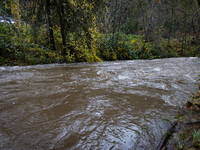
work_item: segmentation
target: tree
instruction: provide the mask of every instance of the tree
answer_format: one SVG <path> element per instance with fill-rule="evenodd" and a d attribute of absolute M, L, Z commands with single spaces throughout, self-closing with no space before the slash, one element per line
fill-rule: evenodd
<path fill-rule="evenodd" d="M 73 48 L 68 44 L 66 44 L 70 41 L 68 40 L 70 32 L 71 33 L 75 33 L 76 35 L 83 36 L 83 35 L 87 37 L 87 43 L 89 48 L 90 46 L 91 35 L 89 30 L 93 25 L 92 18 L 95 16 L 98 9 L 103 2 L 103 0 L 76 0 L 72 1 L 66 0 L 55 0 L 53 1 L 55 8 L 56 6 L 56 12 L 54 20 L 58 19 L 62 37 L 62 46 L 63 44 L 62 54 L 66 54 L 66 49 L 70 49 L 70 53 L 72 54 L 73 52 Z"/>
<path fill-rule="evenodd" d="M 200 6 L 200 0 L 197 0 L 198 5 Z"/>
<path fill-rule="evenodd" d="M 151 24 L 154 11 L 155 11 L 155 7 L 156 3 L 155 0 L 152 0 L 151 5 L 150 16 L 149 14 L 148 20 L 147 27 L 145 31 L 144 43 L 142 47 L 141 53 L 142 55 L 145 51 L 145 45 L 147 41 L 148 36 Z"/>
<path fill-rule="evenodd" d="M 47 21 L 48 26 L 49 36 L 50 47 L 52 50 L 56 50 L 54 37 L 53 32 L 53 28 L 51 19 L 50 6 L 50 0 L 46 0 L 46 7 Z"/>

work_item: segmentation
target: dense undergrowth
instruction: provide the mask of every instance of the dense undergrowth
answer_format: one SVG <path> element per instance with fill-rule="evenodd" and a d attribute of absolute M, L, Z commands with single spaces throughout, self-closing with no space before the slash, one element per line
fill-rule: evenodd
<path fill-rule="evenodd" d="M 146 49 L 142 55 L 141 50 L 144 44 L 144 37 L 141 35 L 133 35 L 121 33 L 109 34 L 107 35 L 96 32 L 96 31 L 92 33 L 92 40 L 89 45 L 87 39 L 84 35 L 80 35 L 77 37 L 76 33 L 68 35 L 68 41 L 66 49 L 66 54 L 64 55 L 61 54 L 62 46 L 62 40 L 61 36 L 60 29 L 56 29 L 54 33 L 55 40 L 56 44 L 56 51 L 50 50 L 48 40 L 48 33 L 46 27 L 41 27 L 37 33 L 37 39 L 33 39 L 34 33 L 32 28 L 28 25 L 23 24 L 17 28 L 12 24 L 0 23 L 0 65 L 30 65 L 39 64 L 56 63 L 69 62 L 67 63 L 76 62 L 94 62 L 107 61 L 120 60 L 143 59 L 165 58 L 172 57 L 177 57 L 200 56 L 200 45 L 197 41 L 193 41 L 193 36 L 187 36 L 187 40 L 184 41 L 180 39 L 163 39 L 158 43 L 152 41 L 146 42 L 144 48 Z"/>

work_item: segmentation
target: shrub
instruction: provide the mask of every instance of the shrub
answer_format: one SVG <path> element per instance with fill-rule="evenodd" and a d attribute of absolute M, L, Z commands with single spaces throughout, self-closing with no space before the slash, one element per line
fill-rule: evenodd
<path fill-rule="evenodd" d="M 99 57 L 103 59 L 104 60 L 124 60 L 133 59 L 137 59 L 138 57 L 135 52 L 134 50 L 133 52 L 133 46 L 125 40 L 127 40 L 127 37 L 122 34 L 118 33 L 113 36 L 107 37 L 109 38 L 100 37 L 97 41 L 97 48 L 99 52 L 98 53 Z"/>

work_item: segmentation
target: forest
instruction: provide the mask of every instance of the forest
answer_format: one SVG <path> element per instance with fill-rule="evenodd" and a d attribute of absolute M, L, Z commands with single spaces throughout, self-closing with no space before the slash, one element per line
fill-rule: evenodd
<path fill-rule="evenodd" d="M 175 57 L 188 57 L 195 56 L 200 57 L 200 0 L 0 0 L 0 65 L 28 65 L 52 63 L 91 62 L 111 61 L 116 60 L 149 59 Z"/>

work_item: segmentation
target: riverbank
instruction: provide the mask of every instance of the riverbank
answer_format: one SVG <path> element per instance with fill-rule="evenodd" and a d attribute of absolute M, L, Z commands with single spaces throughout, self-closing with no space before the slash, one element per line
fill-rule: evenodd
<path fill-rule="evenodd" d="M 22 30 L 26 35 L 24 39 L 20 39 L 16 34 L 11 34 L 9 28 L 12 27 L 8 24 L 0 23 L 0 66 L 21 66 L 28 65 L 45 64 L 58 63 L 91 62 L 96 62 L 109 61 L 122 60 L 145 59 L 157 59 L 161 58 L 182 57 L 199 57 L 200 55 L 199 45 L 198 41 L 194 41 L 194 37 L 192 36 L 187 38 L 187 43 L 185 40 L 184 46 L 182 41 L 175 38 L 168 39 L 162 38 L 159 43 L 155 43 L 155 41 L 147 41 L 144 44 L 144 37 L 141 35 L 136 35 L 120 33 L 106 35 L 101 33 L 92 34 L 93 39 L 89 42 L 85 36 L 76 40 L 76 34 L 70 34 L 68 42 L 64 48 L 62 45 L 62 41 L 61 36 L 59 31 L 56 32 L 55 37 L 56 41 L 55 45 L 56 49 L 51 48 L 47 39 L 49 38 L 45 28 L 41 31 L 40 36 L 35 40 L 31 37 L 33 37 L 31 29 L 29 26 L 21 26 Z"/>
<path fill-rule="evenodd" d="M 183 150 L 181 149 L 193 150 L 200 149 L 200 85 L 199 88 L 196 93 L 191 94 L 190 98 L 188 100 L 181 108 L 179 107 L 176 115 L 173 120 L 173 121 L 177 121 L 177 124 L 174 130 L 173 136 L 169 140 L 165 148 L 170 149 L 174 149 Z"/>

